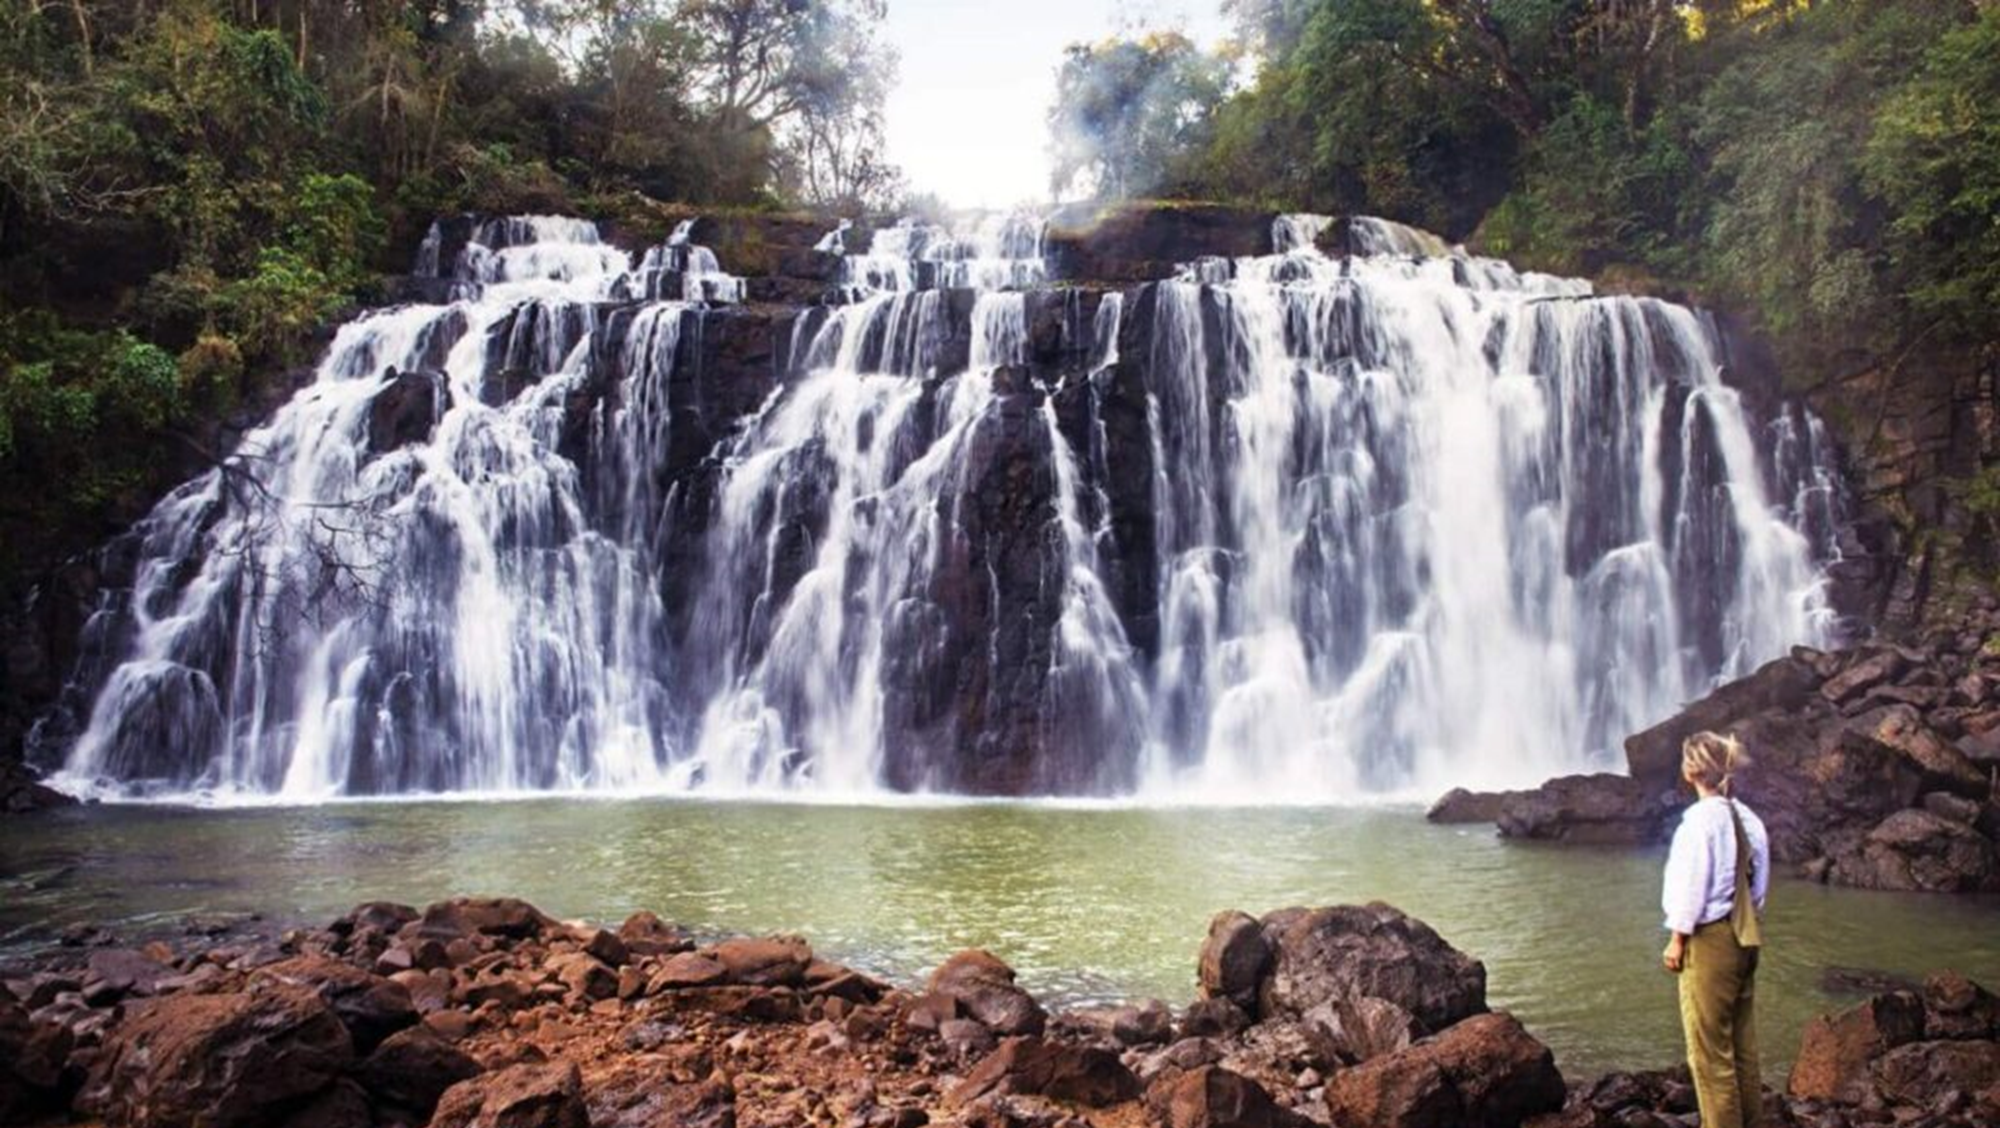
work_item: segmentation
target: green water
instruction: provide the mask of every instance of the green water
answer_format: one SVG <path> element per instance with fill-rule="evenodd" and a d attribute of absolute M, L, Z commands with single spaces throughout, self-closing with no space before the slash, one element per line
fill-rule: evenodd
<path fill-rule="evenodd" d="M 1055 1004 L 1153 995 L 1178 1004 L 1192 997 L 1197 946 L 1214 911 L 1384 899 L 1420 917 L 1488 966 L 1491 1005 L 1516 1012 L 1574 1074 L 1668 1064 L 1680 1053 L 1672 979 L 1658 967 L 1658 852 L 1503 843 L 1487 827 L 1432 827 L 1414 809 L 1130 809 L 1009 804 L 845 807 L 738 802 L 547 800 L 508 802 L 346 804 L 313 808 L 222 810 L 98 807 L 0 823 L 0 948 L 24 949 L 71 921 L 106 922 L 130 932 L 171 924 L 190 912 L 260 911 L 275 919 L 322 923 L 363 898 L 422 903 L 458 893 L 521 895 L 556 915 L 614 922 L 643 907 L 703 932 L 803 932 L 822 953 L 906 982 L 960 947 L 985 946 L 1015 965 L 1032 991 Z M 1786 881 L 1773 891 L 1760 989 L 1761 1024 L 1773 1074 L 1785 1068 L 1808 1016 L 1844 1002 L 1818 989 L 1823 968 L 1843 964 L 1913 974 L 1948 966 L 2000 985 L 2000 902 L 1841 891 Z"/>

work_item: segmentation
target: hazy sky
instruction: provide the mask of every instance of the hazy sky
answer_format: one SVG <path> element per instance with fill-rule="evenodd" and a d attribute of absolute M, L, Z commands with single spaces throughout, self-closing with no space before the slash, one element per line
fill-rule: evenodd
<path fill-rule="evenodd" d="M 1063 48 L 1071 42 L 1097 40 L 1123 27 L 1181 27 L 1203 45 L 1212 45 L 1226 31 L 1217 0 L 1163 0 L 1151 4 L 1129 0 L 889 0 L 886 30 L 901 54 L 900 84 L 887 105 L 889 156 L 902 166 L 913 190 L 935 192 L 957 206 L 1000 206 L 1047 197 L 1048 170 L 1046 117 Z"/>

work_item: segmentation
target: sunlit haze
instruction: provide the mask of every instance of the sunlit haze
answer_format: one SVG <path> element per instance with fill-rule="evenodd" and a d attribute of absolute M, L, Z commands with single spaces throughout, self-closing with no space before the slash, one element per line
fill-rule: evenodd
<path fill-rule="evenodd" d="M 1110 0 L 891 0 L 886 29 L 901 54 L 900 82 L 887 106 L 889 156 L 902 166 L 913 191 L 935 193 L 956 206 L 999 206 L 1047 199 L 1049 172 L 1046 120 L 1063 51 L 1069 43 L 1100 39 L 1121 29 L 1179 27 L 1205 45 L 1213 45 L 1227 30 L 1217 0 L 1187 0 L 1175 3 L 1135 3 Z"/>

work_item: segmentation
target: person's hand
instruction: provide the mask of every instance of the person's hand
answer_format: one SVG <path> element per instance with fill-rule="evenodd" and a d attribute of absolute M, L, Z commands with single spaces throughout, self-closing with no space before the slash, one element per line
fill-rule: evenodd
<path fill-rule="evenodd" d="M 1677 933 L 1670 939 L 1663 952 L 1662 957 L 1663 964 L 1669 972 L 1678 973 L 1683 970 L 1685 951 L 1685 942 L 1684 937 Z"/>

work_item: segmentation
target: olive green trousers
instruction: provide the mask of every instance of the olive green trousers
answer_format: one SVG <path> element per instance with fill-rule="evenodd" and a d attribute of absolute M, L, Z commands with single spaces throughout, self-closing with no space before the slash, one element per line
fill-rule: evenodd
<path fill-rule="evenodd" d="M 1679 995 L 1688 1059 L 1697 1096 L 1702 1128 L 1759 1128 L 1763 1121 L 1762 1094 L 1754 1024 L 1755 977 L 1758 949 L 1740 947 L 1727 919 L 1700 926 L 1688 941 L 1679 980 Z"/>

